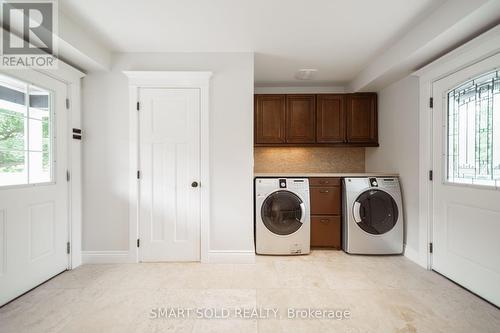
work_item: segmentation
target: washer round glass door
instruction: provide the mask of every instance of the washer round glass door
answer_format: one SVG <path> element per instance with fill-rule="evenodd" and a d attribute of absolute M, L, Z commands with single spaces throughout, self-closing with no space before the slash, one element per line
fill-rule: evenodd
<path fill-rule="evenodd" d="M 354 203 L 353 210 L 354 219 L 358 226 L 364 231 L 370 234 L 377 235 L 381 235 L 386 233 L 393 229 L 397 222 L 398 218 L 398 208 L 395 201 L 391 195 L 384 191 L 376 189 L 371 189 L 360 194 Z"/>
<path fill-rule="evenodd" d="M 278 235 L 289 235 L 299 230 L 302 225 L 301 221 L 303 217 L 305 207 L 303 201 L 296 195 L 288 191 L 280 190 L 269 195 L 262 204 L 261 215 L 262 220 L 267 229 Z"/>

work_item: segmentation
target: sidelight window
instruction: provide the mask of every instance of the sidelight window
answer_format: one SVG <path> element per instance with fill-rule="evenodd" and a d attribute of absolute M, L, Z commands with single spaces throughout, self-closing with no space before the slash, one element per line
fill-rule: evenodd
<path fill-rule="evenodd" d="M 22 185 L 27 184 L 47 183 L 52 181 L 52 167 L 53 144 L 52 135 L 53 130 L 52 121 L 52 110 L 51 93 L 44 89 L 4 75 L 0 75 L 0 186 Z"/>
<path fill-rule="evenodd" d="M 448 182 L 462 183 L 492 186 L 500 186 L 500 71 L 494 71 L 482 75 L 466 82 L 448 93 Z"/>

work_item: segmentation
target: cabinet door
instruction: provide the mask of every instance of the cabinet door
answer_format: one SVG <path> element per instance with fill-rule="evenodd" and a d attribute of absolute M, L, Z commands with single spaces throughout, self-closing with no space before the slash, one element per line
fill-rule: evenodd
<path fill-rule="evenodd" d="M 347 97 L 347 142 L 354 143 L 367 143 L 378 144 L 377 106 L 377 95 L 373 93 L 360 93 L 358 94 L 352 94 Z"/>
<path fill-rule="evenodd" d="M 318 247 L 332 247 L 337 249 L 341 249 L 341 216 L 337 215 L 335 216 L 329 215 L 324 216 L 311 216 L 311 236 L 310 245 Z"/>
<path fill-rule="evenodd" d="M 316 130 L 315 121 L 315 105 L 316 95 L 287 95 L 286 120 L 286 143 L 315 143 L 315 128 Z"/>
<path fill-rule="evenodd" d="M 311 215 L 341 215 L 341 191 L 340 187 L 310 187 L 310 211 Z"/>
<path fill-rule="evenodd" d="M 335 94 L 317 95 L 317 109 L 316 113 L 317 119 L 316 141 L 319 143 L 342 143 L 346 141 L 345 124 L 345 108 L 344 95 Z"/>
<path fill-rule="evenodd" d="M 255 95 L 254 101 L 255 105 L 255 143 L 260 144 L 266 144 L 285 143 L 285 115 L 286 99 L 285 95 Z"/>

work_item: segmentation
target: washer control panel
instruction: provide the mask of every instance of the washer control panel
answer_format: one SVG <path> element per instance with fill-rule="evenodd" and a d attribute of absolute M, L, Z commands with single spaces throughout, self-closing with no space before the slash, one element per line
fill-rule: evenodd
<path fill-rule="evenodd" d="M 308 180 L 306 179 L 293 179 L 292 181 L 292 185 L 294 189 L 304 189 L 308 190 Z"/>

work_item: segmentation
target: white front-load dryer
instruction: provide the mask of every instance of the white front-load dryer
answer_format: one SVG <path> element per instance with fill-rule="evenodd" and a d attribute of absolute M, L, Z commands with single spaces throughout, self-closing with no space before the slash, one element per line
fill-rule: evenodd
<path fill-rule="evenodd" d="M 308 254 L 310 251 L 310 216 L 309 183 L 307 178 L 255 178 L 255 215 L 256 219 L 255 230 L 256 253 L 268 255 L 291 255 Z"/>
<path fill-rule="evenodd" d="M 401 254 L 403 250 L 403 210 L 400 186 L 398 178 L 392 177 L 373 177 L 369 178 L 344 178 L 343 183 L 343 250 L 348 253 L 355 254 Z"/>

